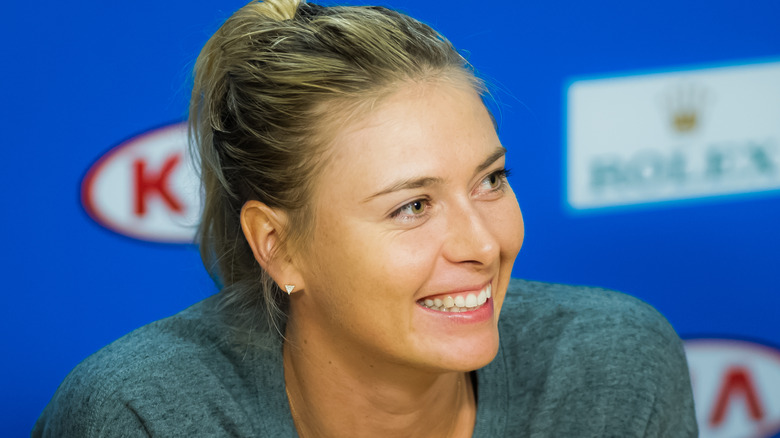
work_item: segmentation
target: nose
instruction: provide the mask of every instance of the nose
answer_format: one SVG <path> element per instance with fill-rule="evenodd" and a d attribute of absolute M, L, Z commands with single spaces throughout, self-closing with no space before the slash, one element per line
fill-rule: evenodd
<path fill-rule="evenodd" d="M 499 243 L 490 222 L 491 218 L 487 211 L 474 203 L 468 201 L 464 201 L 448 211 L 446 240 L 443 246 L 444 257 L 453 263 L 470 263 L 478 265 L 489 265 L 497 259 L 500 251 Z"/>

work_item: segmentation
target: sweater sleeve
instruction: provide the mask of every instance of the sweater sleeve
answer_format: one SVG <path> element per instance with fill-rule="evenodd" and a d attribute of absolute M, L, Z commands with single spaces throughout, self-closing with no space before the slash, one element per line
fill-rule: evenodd
<path fill-rule="evenodd" d="M 586 304 L 579 316 L 572 319 L 564 330 L 571 334 L 568 338 L 579 344 L 570 343 L 564 350 L 576 352 L 577 356 L 567 358 L 580 369 L 582 395 L 572 394 L 572 403 L 590 404 L 601 418 L 593 418 L 595 427 L 601 421 L 601 436 L 613 436 L 654 438 L 669 437 L 692 438 L 698 436 L 689 372 L 681 340 L 666 319 L 652 307 L 634 298 L 604 290 L 605 299 L 592 308 Z"/>
<path fill-rule="evenodd" d="M 654 391 L 652 408 L 648 417 L 644 436 L 649 438 L 656 437 L 697 437 L 698 433 L 689 371 L 683 347 L 682 342 L 671 327 L 662 316 L 658 315 L 655 319 L 655 323 L 651 327 L 652 331 L 658 333 L 656 341 L 646 347 L 644 354 L 653 366 L 648 366 L 648 389 Z"/>
<path fill-rule="evenodd" d="M 32 432 L 32 437 L 127 437 L 150 436 L 160 437 L 181 436 L 290 436 L 295 430 L 287 409 L 280 349 L 251 349 L 224 342 L 222 327 L 197 305 L 175 316 L 149 324 L 123 337 L 84 360 L 66 377 L 37 421 Z"/>
<path fill-rule="evenodd" d="M 692 438 L 698 436 L 690 379 L 682 342 L 666 319 L 651 306 L 633 297 L 603 289 L 554 285 L 531 282 L 517 282 L 517 289 L 506 299 L 509 309 L 502 334 L 502 345 L 506 353 L 504 358 L 509 374 L 520 377 L 510 379 L 514 413 L 510 414 L 509 429 L 530 436 L 588 436 L 634 438 Z"/>
<path fill-rule="evenodd" d="M 35 424 L 31 434 L 32 437 L 82 437 L 86 438 L 97 437 L 146 437 L 150 436 L 142 419 L 129 402 L 117 398 L 118 393 L 106 394 L 106 389 L 84 378 L 78 369 L 67 377 Z"/>

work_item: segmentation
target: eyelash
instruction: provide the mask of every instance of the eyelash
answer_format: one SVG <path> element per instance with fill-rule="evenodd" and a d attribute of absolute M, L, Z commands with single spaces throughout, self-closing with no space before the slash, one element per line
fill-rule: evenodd
<path fill-rule="evenodd" d="M 427 215 L 427 211 L 430 206 L 430 199 L 426 198 L 419 198 L 403 205 L 390 214 L 391 219 L 411 220 L 418 219 Z M 492 193 L 505 190 L 508 182 L 507 179 L 510 174 L 510 169 L 506 168 L 501 168 L 487 175 L 481 182 L 491 179 L 495 177 L 499 179 L 499 185 L 494 188 L 490 188 L 490 192 Z M 416 214 L 412 213 L 407 217 L 401 218 L 403 211 L 417 203 L 421 203 L 425 209 L 422 213 Z"/>
<path fill-rule="evenodd" d="M 508 183 L 507 180 L 510 174 L 510 169 L 506 168 L 502 168 L 495 171 L 485 177 L 482 181 L 488 180 L 494 177 L 498 178 L 498 186 L 489 190 L 492 192 L 501 191 L 505 190 Z"/>

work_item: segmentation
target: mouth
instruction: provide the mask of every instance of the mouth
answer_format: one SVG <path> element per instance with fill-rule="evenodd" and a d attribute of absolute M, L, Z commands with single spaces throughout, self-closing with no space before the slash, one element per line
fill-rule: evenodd
<path fill-rule="evenodd" d="M 427 297 L 416 302 L 423 307 L 436 311 L 455 313 L 470 312 L 478 309 L 487 303 L 492 295 L 492 286 L 489 282 L 482 290 L 477 293 L 446 294 Z"/>

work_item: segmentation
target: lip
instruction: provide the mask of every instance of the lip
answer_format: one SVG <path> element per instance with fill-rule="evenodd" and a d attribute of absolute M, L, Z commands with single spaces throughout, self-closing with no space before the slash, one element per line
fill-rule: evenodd
<path fill-rule="evenodd" d="M 492 279 L 476 286 L 463 287 L 446 291 L 446 292 L 437 293 L 433 294 L 417 299 L 417 301 L 421 301 L 426 299 L 443 298 L 447 296 L 452 296 L 453 298 L 457 296 L 464 296 L 470 293 L 478 293 L 490 284 L 491 286 L 493 283 Z"/>
<path fill-rule="evenodd" d="M 443 320 L 466 324 L 477 323 L 492 319 L 494 312 L 494 299 L 492 296 L 483 303 L 474 309 L 456 312 L 443 311 L 430 308 L 422 303 L 423 300 L 434 299 L 444 299 L 448 297 L 453 298 L 460 297 L 465 298 L 469 294 L 480 293 L 486 289 L 490 290 L 494 289 L 492 279 L 477 287 L 468 287 L 437 294 L 427 296 L 417 300 L 417 307 L 426 312 L 427 316 L 433 316 Z"/>
<path fill-rule="evenodd" d="M 483 322 L 492 318 L 494 313 L 494 299 L 491 297 L 482 305 L 473 310 L 461 312 L 445 312 L 431 309 L 423 305 L 417 304 L 417 307 L 428 315 L 455 323 L 466 324 L 471 324 Z"/>

